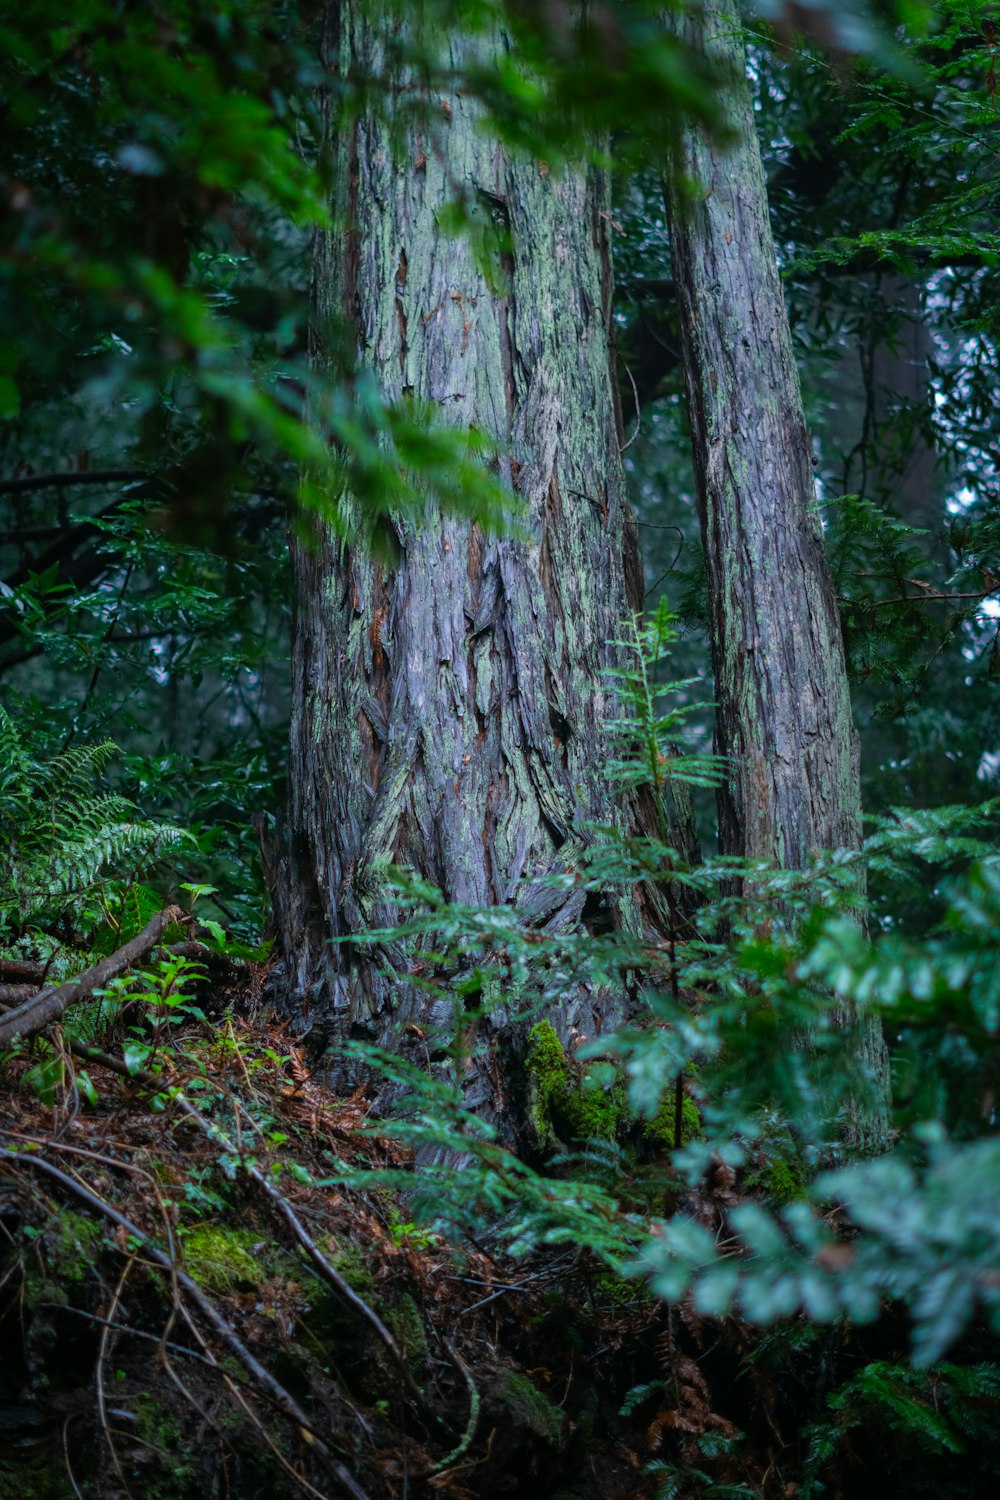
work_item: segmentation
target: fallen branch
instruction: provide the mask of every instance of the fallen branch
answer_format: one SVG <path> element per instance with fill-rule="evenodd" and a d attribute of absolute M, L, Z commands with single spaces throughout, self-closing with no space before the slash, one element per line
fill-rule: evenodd
<path fill-rule="evenodd" d="M 27 983 L 37 986 L 44 984 L 49 968 L 37 962 L 0 958 L 0 980 L 7 982 L 20 982 Z"/>
<path fill-rule="evenodd" d="M 366 1321 L 383 1343 L 395 1362 L 410 1394 L 422 1408 L 426 1404 L 398 1345 L 381 1318 L 357 1293 L 331 1263 L 299 1220 L 290 1203 L 273 1186 L 255 1164 L 245 1161 L 244 1169 L 288 1226 L 297 1242 L 306 1253 L 321 1278 Z"/>
<path fill-rule="evenodd" d="M 5 1010 L 10 1009 L 35 996 L 38 992 L 39 986 L 36 984 L 24 983 L 16 984 L 0 984 L 0 1004 Z"/>
<path fill-rule="evenodd" d="M 203 1292 L 196 1282 L 146 1236 L 139 1227 L 83 1184 L 73 1178 L 40 1155 L 0 1148 L 0 1159 L 18 1167 L 30 1167 L 47 1175 L 76 1197 L 95 1213 L 115 1224 L 151 1260 L 172 1277 L 235 1357 L 253 1378 L 254 1382 L 299 1429 L 303 1437 L 329 1474 L 356 1500 L 369 1500 L 346 1468 L 335 1458 L 314 1428 L 309 1418 L 292 1396 L 264 1367 L 243 1343 L 216 1306 Z"/>
<path fill-rule="evenodd" d="M 203 965 L 211 979 L 225 983 L 235 983 L 242 979 L 245 980 L 252 970 L 251 962 L 224 952 L 217 951 L 195 938 L 169 945 L 168 951 L 172 956 L 185 958 Z"/>
<path fill-rule="evenodd" d="M 168 906 L 151 920 L 140 934 L 115 952 L 72 980 L 43 990 L 0 1018 L 0 1047 L 7 1047 L 18 1037 L 32 1036 L 60 1018 L 71 1005 L 91 994 L 113 978 L 129 969 L 155 945 L 172 922 L 183 920 L 185 914 L 177 906 Z"/>
<path fill-rule="evenodd" d="M 49 488 L 62 488 L 88 485 L 135 481 L 146 477 L 145 471 L 125 469 L 106 469 L 77 471 L 72 470 L 0 480 L 0 493 L 9 494 Z"/>

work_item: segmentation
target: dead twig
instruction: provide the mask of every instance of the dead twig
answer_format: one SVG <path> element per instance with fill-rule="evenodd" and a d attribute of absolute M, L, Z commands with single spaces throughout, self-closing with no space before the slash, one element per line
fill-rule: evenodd
<path fill-rule="evenodd" d="M 116 1333 L 164 1348 L 171 1352 L 197 1362 L 213 1370 L 219 1370 L 218 1362 L 198 1351 L 165 1339 L 160 1335 L 136 1328 L 127 1323 L 104 1318 L 80 1308 L 68 1306 L 60 1302 L 40 1299 L 32 1305 L 40 1307 L 51 1308 L 83 1319 L 100 1327 L 105 1327 Z"/>
<path fill-rule="evenodd" d="M 639 434 L 641 426 L 641 411 L 637 385 L 630 368 L 622 361 L 631 384 L 635 406 L 635 426 L 631 437 L 620 447 L 619 452 L 621 456 L 632 446 Z"/>
<path fill-rule="evenodd" d="M 110 1349 L 114 1322 L 126 1281 L 136 1261 L 136 1251 L 132 1252 L 124 1265 L 112 1298 L 109 1316 L 102 1328 L 96 1370 L 97 1405 L 100 1422 L 116 1473 L 126 1495 L 131 1499 L 131 1491 L 127 1482 L 109 1424 L 104 1384 L 104 1369 Z"/>
<path fill-rule="evenodd" d="M 77 1307 L 64 1308 L 60 1303 L 40 1301 L 37 1305 L 58 1308 L 102 1327 L 106 1327 L 119 1334 L 156 1345 L 158 1350 L 178 1355 L 198 1363 L 219 1375 L 231 1394 L 259 1430 L 281 1465 L 300 1487 L 316 1497 L 320 1495 L 289 1463 L 287 1459 L 274 1445 L 251 1407 L 242 1398 L 236 1388 L 238 1378 L 219 1364 L 196 1328 L 192 1330 L 202 1347 L 203 1352 L 166 1340 L 162 1336 L 138 1329 L 129 1324 L 107 1320 Z M 169 1360 L 165 1360 L 164 1365 L 167 1375 L 191 1404 L 196 1404 L 195 1399 L 179 1380 Z M 247 1389 L 255 1389 L 250 1382 L 245 1382 Z M 203 1415 L 203 1409 L 199 1403 L 198 1410 Z"/>
<path fill-rule="evenodd" d="M 76 1481 L 71 1464 L 68 1439 L 69 1430 L 74 1414 L 70 1413 L 63 1422 L 62 1433 L 63 1457 L 65 1471 L 76 1500 L 85 1500 Z"/>

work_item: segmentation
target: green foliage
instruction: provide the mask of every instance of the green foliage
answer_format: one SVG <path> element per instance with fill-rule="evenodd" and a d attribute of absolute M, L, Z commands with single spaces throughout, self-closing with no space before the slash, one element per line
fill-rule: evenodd
<path fill-rule="evenodd" d="M 988 1269 L 999 1252 L 991 1215 L 986 1208 L 998 1190 L 996 1142 L 983 1132 L 983 1098 L 990 1099 L 998 1061 L 994 1027 L 997 990 L 995 940 L 1000 864 L 995 857 L 977 864 L 954 886 L 942 937 L 905 943 L 888 934 L 869 942 L 844 919 L 827 917 L 814 929 L 796 968 L 808 980 L 820 979 L 837 999 L 876 1008 L 899 1041 L 893 1057 L 900 1144 L 889 1154 L 822 1172 L 807 1189 L 807 1198 L 775 1213 L 753 1204 L 736 1209 L 729 1216 L 741 1253 L 718 1258 L 713 1238 L 693 1222 L 677 1219 L 661 1226 L 640 1259 L 659 1294 L 673 1298 L 690 1289 L 698 1308 L 719 1316 L 736 1304 L 750 1321 L 768 1322 L 801 1309 L 814 1320 L 825 1321 L 846 1314 L 858 1323 L 874 1319 L 886 1294 L 906 1301 L 914 1318 L 914 1358 L 928 1365 L 966 1328 L 978 1303 L 997 1321 L 1000 1309 Z M 863 1233 L 841 1254 L 823 1220 L 822 1208 L 835 1202 Z"/>
<path fill-rule="evenodd" d="M 879 1432 L 884 1475 L 906 1475 L 913 1493 L 940 1493 L 949 1486 L 956 1456 L 972 1452 L 984 1469 L 997 1446 L 996 1415 L 1000 1392 L 1000 1370 L 993 1364 L 958 1365 L 939 1362 L 931 1372 L 879 1361 L 868 1364 L 827 1399 L 828 1414 L 812 1425 L 801 1493 L 809 1500 L 829 1492 L 825 1479 L 842 1460 L 853 1439 L 867 1431 Z M 928 1467 L 928 1458 L 945 1460 L 941 1468 Z"/>
<path fill-rule="evenodd" d="M 610 724 L 619 752 L 608 761 L 610 777 L 627 789 L 645 785 L 653 791 L 660 834 L 665 837 L 670 824 L 670 782 L 677 782 L 692 787 L 716 787 L 723 778 L 725 766 L 723 759 L 713 755 L 685 755 L 676 746 L 683 738 L 687 722 L 704 704 L 687 702 L 686 691 L 693 682 L 673 680 L 659 681 L 676 639 L 676 618 L 670 611 L 664 598 L 647 618 L 633 617 L 626 640 L 614 643 L 623 651 L 623 664 L 606 672 L 614 689 L 621 716 Z"/>
<path fill-rule="evenodd" d="M 614 933 L 541 933 L 514 910 L 458 908 L 404 872 L 388 886 L 397 908 L 368 939 L 423 963 L 423 986 L 456 1020 L 428 1040 L 444 1059 L 433 1075 L 358 1047 L 405 1098 L 398 1133 L 435 1164 L 395 1178 L 411 1197 L 393 1238 L 416 1249 L 437 1232 L 484 1234 L 517 1254 L 556 1244 L 590 1253 L 610 1287 L 692 1302 L 700 1314 L 777 1325 L 794 1314 L 802 1343 L 828 1324 L 875 1322 L 892 1301 L 911 1311 L 917 1368 L 866 1359 L 812 1431 L 811 1494 L 871 1428 L 892 1433 L 901 1488 L 917 1493 L 908 1459 L 988 1447 L 997 1394 L 994 1366 L 942 1365 L 939 1356 L 976 1323 L 997 1326 L 996 1123 L 1000 885 L 990 793 L 997 779 L 997 287 L 995 7 L 959 4 L 757 6 L 775 28 L 751 53 L 776 227 L 809 401 L 826 532 L 856 690 L 872 831 L 860 858 L 818 856 L 808 872 L 775 871 L 674 849 L 670 831 L 689 794 L 702 809 L 725 768 L 677 742 L 707 744 L 704 578 L 693 530 L 662 226 L 658 151 L 684 109 L 712 124 L 714 82 L 658 25 L 659 4 L 567 7 L 439 0 L 424 42 L 393 31 L 421 85 L 407 105 L 417 117 L 457 68 L 507 146 L 558 169 L 581 154 L 619 168 L 618 321 L 647 334 L 645 372 L 623 339 L 644 428 L 627 458 L 644 525 L 671 538 L 649 579 L 669 571 L 679 524 L 686 638 L 678 643 L 667 610 L 628 624 L 612 686 L 622 707 L 608 773 L 628 798 L 652 799 L 656 837 L 580 830 L 553 882 L 607 902 L 623 920 Z M 392 565 L 401 521 L 418 522 L 429 498 L 495 528 L 513 515 L 480 436 L 444 428 L 416 403 L 385 404 L 339 323 L 306 334 L 308 234 L 335 232 L 316 95 L 341 131 L 379 102 L 385 78 L 343 82 L 320 69 L 311 11 L 276 3 L 82 0 L 71 16 L 48 0 L 0 14 L 7 206 L 0 261 L 8 317 L 0 349 L 0 454 L 13 483 L 55 475 L 80 481 L 0 496 L 0 672 L 12 689 L 0 723 L 0 937 L 29 933 L 43 956 L 64 940 L 103 954 L 142 927 L 159 902 L 136 877 L 170 847 L 205 894 L 217 945 L 252 956 L 264 910 L 250 817 L 282 805 L 289 578 L 286 514 L 368 542 Z M 470 1022 L 502 1002 L 523 1024 L 542 1163 L 526 1166 L 465 1105 Z M 164 958 L 71 1021 L 85 1039 L 121 1020 L 131 1064 L 154 1069 L 197 1009 L 197 968 Z M 854 1161 L 843 1144 L 844 1118 L 875 1103 L 851 1018 L 880 1017 L 893 1046 L 893 1151 Z M 185 1239 L 189 1265 L 220 1294 L 253 1279 L 242 1232 L 216 1228 L 229 1202 L 196 1171 L 185 1184 L 187 1208 L 203 1223 Z M 636 1023 L 587 1054 L 565 1051 L 546 1016 L 582 983 L 641 996 Z M 712 1478 L 719 1436 L 708 1434 L 683 1464 L 665 1456 L 652 1465 L 662 1494 L 746 1494 Z M 909 348 L 914 326 L 927 334 L 925 391 L 907 396 L 879 361 Z M 710 1233 L 698 1212 L 666 1213 L 723 1169 L 737 1186 Z M 450 221 L 494 260 L 503 237 L 457 187 Z M 545 1442 L 560 1439 L 559 1411 L 517 1375 L 511 1398 Z M 498 66 L 465 66 L 459 33 L 503 26 L 512 43 Z M 65 1057 L 39 1042 L 26 1080 L 52 1102 L 69 1083 Z M 115 792 L 95 793 L 113 734 L 126 748 L 124 772 L 149 821 Z M 634 1191 L 632 1147 L 667 1159 L 653 1195 Z M 256 1082 L 281 1060 L 245 1055 L 230 1026 L 210 1044 L 237 1053 Z M 332 1160 L 330 1181 L 367 1187 L 395 1179 Z M 931 457 L 922 510 L 905 484 L 922 451 Z M 209 1045 L 187 1035 L 182 1058 L 202 1084 Z M 861 66 L 831 63 L 807 41 L 870 54 Z M 370 1293 L 371 1271 L 345 1250 L 340 1269 Z M 869 937 L 856 922 L 862 875 L 870 891 Z M 152 1411 L 141 1418 L 148 1441 L 174 1441 Z M 410 1347 L 414 1320 L 400 1304 L 396 1333 Z M 870 14 L 902 27 L 889 44 Z"/>
<path fill-rule="evenodd" d="M 988 152 L 973 149 L 979 132 L 991 133 L 996 123 L 995 70 L 995 19 L 989 6 L 946 0 L 929 8 L 934 23 L 928 28 L 910 26 L 902 34 L 911 65 L 890 73 L 862 74 L 856 81 L 855 107 L 836 141 L 842 147 L 860 138 L 865 146 L 889 138 L 895 155 L 931 171 L 962 153 L 965 169 L 942 196 L 928 198 L 923 212 L 910 216 L 907 223 L 831 239 L 802 263 L 844 265 L 865 257 L 871 265 L 885 264 L 909 275 L 928 264 L 948 267 L 972 258 L 983 267 L 995 269 L 1000 244 L 989 231 L 988 203 L 995 186 L 996 168 Z"/>
<path fill-rule="evenodd" d="M 393 1209 L 390 1215 L 389 1233 L 394 1243 L 398 1245 L 410 1245 L 419 1251 L 429 1248 L 436 1243 L 435 1237 L 420 1228 L 413 1222 L 403 1222 L 397 1210 Z"/>
<path fill-rule="evenodd" d="M 123 1059 L 130 1072 L 155 1071 L 158 1052 L 172 1046 L 174 1033 L 190 1019 L 205 1021 L 204 1013 L 194 1000 L 195 986 L 204 979 L 204 966 L 182 955 L 169 955 L 113 982 L 104 993 L 105 1002 L 116 1008 L 138 1008 L 142 1016 L 141 1023 L 130 1026 L 123 1047 Z"/>
<path fill-rule="evenodd" d="M 632 1213 L 623 1198 L 624 1162 L 610 1139 L 557 1162 L 557 1176 L 528 1169 L 462 1106 L 463 1053 L 445 1033 L 432 1041 L 456 1060 L 455 1073 L 431 1079 L 407 1064 L 358 1048 L 406 1089 L 406 1117 L 397 1127 L 403 1138 L 432 1152 L 414 1193 L 414 1212 L 435 1228 L 465 1231 L 487 1221 L 514 1252 L 540 1244 L 575 1243 L 619 1271 L 627 1265 L 668 1302 L 690 1297 L 699 1314 L 766 1324 L 800 1313 L 820 1325 L 846 1316 L 858 1325 L 877 1319 L 888 1297 L 905 1303 L 912 1317 L 914 1362 L 929 1366 L 966 1330 L 978 1307 L 1000 1328 L 1000 1297 L 992 1270 L 1000 1253 L 992 1206 L 1000 1192 L 1000 1157 L 990 1124 L 998 1063 L 1000 860 L 982 836 L 997 813 L 988 808 L 902 812 L 880 821 L 861 854 L 819 858 L 808 871 L 769 870 L 761 865 L 713 859 L 694 869 L 658 839 L 631 839 L 608 828 L 593 857 L 583 853 L 570 879 L 591 889 L 672 884 L 698 895 L 696 918 L 668 945 L 642 945 L 625 927 L 610 936 L 527 932 L 515 915 L 451 909 L 412 883 L 398 886 L 422 904 L 393 936 L 396 941 L 433 942 L 444 994 L 452 982 L 455 949 L 509 993 L 511 978 L 529 1016 L 571 993 L 580 976 L 643 986 L 644 1008 L 633 1025 L 567 1057 L 551 1024 L 539 1018 L 530 1029 L 526 1064 L 540 1140 L 617 1135 L 622 1114 L 655 1123 L 671 1115 L 678 1077 L 683 1078 L 701 1129 L 671 1154 L 673 1170 L 695 1189 L 714 1163 L 747 1168 L 746 1183 L 763 1195 L 727 1208 L 725 1238 L 686 1212 L 652 1220 Z M 857 923 L 859 873 L 870 870 L 905 889 L 930 867 L 943 891 L 935 929 L 905 933 L 886 919 L 868 938 Z M 852 1157 L 844 1144 L 845 1122 L 879 1109 L 877 1076 L 866 1068 L 862 1039 L 870 1016 L 880 1017 L 894 1042 L 895 1145 L 882 1155 Z M 628 737 L 635 763 L 621 774 L 657 786 L 660 735 L 672 727 L 647 694 L 632 698 L 641 716 Z M 653 635 L 637 634 L 637 652 L 663 650 L 663 620 Z M 852 1230 L 846 1243 L 827 1223 L 832 1203 Z M 597 1069 L 597 1109 L 587 1106 L 586 1069 Z M 502 959 L 489 956 L 502 933 Z"/>
<path fill-rule="evenodd" d="M 314 12 L 283 1 L 226 0 L 200 9 L 183 0 L 161 0 L 137 20 L 122 0 L 84 0 L 70 18 L 49 0 L 0 17 L 11 211 L 0 239 L 0 269 L 11 314 L 0 349 L 1 465 L 20 481 L 75 477 L 80 484 L 0 495 L 0 666 L 19 725 L 42 738 L 96 742 L 114 734 L 146 812 L 197 836 L 185 869 L 224 890 L 227 925 L 252 944 L 263 928 L 264 894 L 250 818 L 282 805 L 289 594 L 287 511 L 316 512 L 332 528 L 363 530 L 391 561 L 400 517 L 422 515 L 427 496 L 493 525 L 512 520 L 480 436 L 443 429 L 412 401 L 386 407 L 342 326 L 313 329 L 316 359 L 307 358 L 309 232 L 328 230 L 331 164 L 321 145 L 321 109 L 346 131 L 359 111 L 381 108 L 384 78 L 344 82 L 321 68 Z M 715 83 L 659 25 L 660 6 L 636 1 L 593 13 L 547 6 L 435 0 L 423 41 L 408 27 L 387 37 L 386 70 L 400 45 L 422 82 L 405 106 L 417 115 L 469 60 L 450 46 L 458 32 L 504 28 L 512 43 L 499 68 L 469 64 L 461 87 L 481 100 L 493 130 L 554 168 L 612 138 L 619 178 L 659 196 L 659 141 L 683 109 L 715 119 Z M 971 136 L 965 103 L 983 104 L 990 48 L 958 6 L 927 27 L 921 5 L 769 7 L 777 23 L 794 19 L 819 42 L 867 52 L 880 45 L 872 21 L 901 20 L 921 67 L 939 68 L 944 114 L 932 121 L 909 103 L 910 74 L 868 67 L 850 75 L 850 107 L 873 122 L 862 138 L 865 170 L 916 161 L 943 220 L 950 148 Z M 949 712 L 946 731 L 969 742 L 947 759 L 926 672 L 879 634 L 901 611 L 882 607 L 883 586 L 858 590 L 855 567 L 849 585 L 854 664 L 879 684 L 910 740 L 920 735 L 920 777 L 966 775 L 947 800 L 965 799 L 988 740 L 991 686 L 977 687 L 976 730 Z M 761 95 L 766 133 L 816 152 L 825 138 L 853 149 L 845 121 L 830 129 L 801 117 L 818 85 L 782 77 Z M 989 653 L 985 614 L 970 600 L 931 672 L 953 682 L 969 634 Z M 959 380 L 975 381 L 978 410 L 991 410 L 988 349 L 947 376 L 943 414 L 962 407 Z M 995 557 L 987 515 L 966 514 L 961 589 Z M 615 234 L 625 296 L 634 296 L 635 212 Z M 936 649 L 920 599 L 904 609 L 926 659 Z M 800 248 L 780 181 L 774 195 L 784 243 Z M 878 120 L 879 90 L 907 115 L 905 132 Z M 687 489 L 672 473 L 661 483 L 647 461 L 633 488 Z M 802 66 L 824 76 L 825 99 L 840 87 L 823 58 Z M 456 185 L 455 221 L 466 229 L 476 213 Z M 970 285 L 962 293 L 961 320 L 989 299 Z M 933 146 L 936 177 L 923 171 L 933 122 L 945 133 Z M 885 801 L 922 801 L 921 786 L 896 787 Z M 840 232 L 854 209 L 840 192 L 832 215 Z M 815 250 L 815 200 L 803 193 L 793 208 L 808 215 Z M 862 209 L 893 195 L 864 181 Z M 986 243 L 970 203 L 961 233 Z M 690 619 L 705 616 L 694 566 Z M 989 425 L 970 417 L 961 440 L 972 443 Z M 977 156 L 977 180 L 988 188 L 990 153 Z M 370 7 L 388 33 L 393 6 Z M 95 487 L 87 477 L 105 469 L 121 477 Z M 831 282 L 821 281 L 814 297 L 829 308 Z M 765 121 L 780 99 L 781 130 Z"/>
<path fill-rule="evenodd" d="M 120 932 L 123 923 L 132 927 L 149 903 L 135 882 L 137 874 L 190 837 L 181 829 L 140 819 L 133 804 L 115 793 L 95 793 L 93 783 L 117 751 L 113 743 L 73 747 L 46 761 L 35 759 L 9 715 L 0 707 L 0 932 L 10 939 L 33 927 L 50 927 L 72 912 L 75 925 L 92 930 L 113 917 Z"/>
<path fill-rule="evenodd" d="M 113 1039 L 121 1044 L 123 1062 L 130 1073 L 159 1072 L 166 1052 L 183 1061 L 194 1073 L 187 1086 L 192 1093 L 206 1084 L 204 1060 L 186 1044 L 181 1045 L 179 1033 L 188 1021 L 205 1021 L 205 1014 L 195 1001 L 195 988 L 204 978 L 204 966 L 182 956 L 172 955 L 112 980 L 105 989 L 96 991 L 92 999 L 71 1008 L 61 1026 L 66 1040 L 104 1047 Z M 35 1059 L 25 1071 L 21 1080 L 46 1106 L 53 1107 L 68 1088 L 94 1106 L 100 1101 L 97 1086 L 86 1068 L 71 1067 L 64 1046 L 53 1044 L 43 1037 L 33 1041 Z M 170 1091 L 153 1095 L 149 1105 L 154 1112 L 163 1111 Z"/>
<path fill-rule="evenodd" d="M 267 41 L 269 24 L 288 27 L 290 10 L 230 0 L 206 9 L 177 0 L 136 13 L 119 0 L 89 0 L 68 19 L 63 7 L 45 2 L 20 11 L 7 6 L 2 20 L 3 88 L 10 170 L 23 189 L 2 243 L 10 364 L 29 406 L 75 343 L 77 358 L 89 353 L 89 384 L 153 417 L 160 394 L 209 416 L 219 435 L 268 441 L 298 461 L 321 448 L 302 423 L 294 421 L 273 370 L 253 387 L 248 378 L 255 353 L 252 321 L 242 315 L 238 297 L 250 288 L 205 275 L 199 252 L 244 247 L 243 270 L 255 228 L 277 215 L 303 226 L 326 222 L 323 180 L 297 144 L 305 144 L 315 124 L 307 92 L 317 73 L 306 51 L 288 31 L 288 50 L 276 54 Z M 51 332 L 41 368 L 35 357 L 39 320 Z"/>

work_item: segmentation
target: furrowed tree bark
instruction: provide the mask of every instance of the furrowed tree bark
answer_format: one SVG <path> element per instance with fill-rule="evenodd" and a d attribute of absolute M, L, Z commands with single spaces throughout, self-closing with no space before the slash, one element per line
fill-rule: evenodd
<path fill-rule="evenodd" d="M 396 527 L 402 560 L 390 570 L 364 550 L 321 535 L 296 548 L 298 599 L 294 640 L 290 858 L 278 913 L 289 992 L 325 1049 L 324 1070 L 335 1086 L 352 1084 L 357 1065 L 342 1055 L 343 1039 L 358 1036 L 392 1048 L 407 1043 L 407 1022 L 445 1034 L 455 1026 L 451 1003 L 434 1005 L 394 965 L 393 955 L 340 941 L 394 919 L 382 887 L 387 863 L 408 867 L 460 904 L 512 904 L 534 926 L 563 931 L 593 916 L 581 892 L 554 891 L 545 874 L 571 865 L 591 823 L 614 820 L 614 793 L 604 773 L 609 694 L 602 678 L 630 608 L 640 601 L 635 539 L 625 494 L 609 349 L 611 287 L 608 183 L 596 167 L 557 175 L 540 162 L 516 158 L 479 130 L 479 107 L 465 91 L 430 98 L 426 123 L 416 127 L 406 112 L 424 85 L 405 70 L 387 77 L 386 40 L 347 3 L 330 6 L 331 65 L 345 75 L 380 79 L 384 112 L 364 114 L 341 142 L 335 215 L 344 231 L 320 241 L 316 262 L 317 329 L 345 317 L 355 331 L 360 358 L 376 370 L 386 398 L 412 395 L 432 404 L 447 421 L 488 434 L 513 452 L 509 478 L 527 512 L 530 541 L 492 536 L 429 505 L 426 525 Z M 444 233 L 438 218 L 456 196 L 508 238 L 509 249 L 484 268 L 468 239 Z M 553 1020 L 561 1034 L 596 1035 L 620 1018 L 616 997 L 582 990 Z M 468 1104 L 497 1119 L 506 1110 L 502 1069 L 488 1067 L 469 1085 Z M 500 36 L 445 41 L 445 57 L 455 71 L 506 46 Z M 382 21 L 394 41 L 416 21 Z M 422 1037 L 412 1054 L 422 1065 L 432 1049 Z"/>
<path fill-rule="evenodd" d="M 859 760 L 838 611 L 815 504 L 810 445 L 769 218 L 766 186 L 736 5 L 730 0 L 708 0 L 669 21 L 714 63 L 723 82 L 731 140 L 722 146 L 697 127 L 684 128 L 672 143 L 666 195 L 701 525 L 709 582 L 717 718 L 716 751 L 729 758 L 729 772 L 719 792 L 720 846 L 725 852 L 763 859 L 788 868 L 804 868 L 814 850 L 859 848 L 861 835 Z M 879 1030 L 866 1029 L 862 1060 L 884 1088 L 887 1056 Z M 877 1143 L 884 1125 L 877 1109 L 870 1120 L 858 1120 L 856 1134 Z"/>

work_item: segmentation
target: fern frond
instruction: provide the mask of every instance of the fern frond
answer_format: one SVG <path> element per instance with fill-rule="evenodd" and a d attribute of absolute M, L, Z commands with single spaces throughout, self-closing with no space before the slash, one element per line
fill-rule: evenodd
<path fill-rule="evenodd" d="M 89 894 L 112 886 L 124 876 L 134 881 L 143 868 L 192 837 L 181 828 L 137 819 L 135 805 L 116 792 L 95 792 L 93 782 L 107 767 L 118 748 L 111 742 L 69 748 L 46 762 L 33 756 L 8 713 L 0 709 L 0 925 L 22 927 L 54 920 Z"/>

